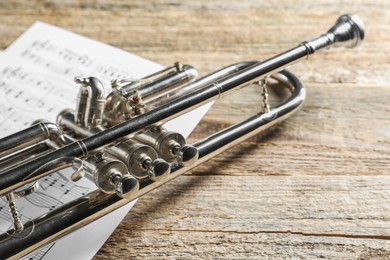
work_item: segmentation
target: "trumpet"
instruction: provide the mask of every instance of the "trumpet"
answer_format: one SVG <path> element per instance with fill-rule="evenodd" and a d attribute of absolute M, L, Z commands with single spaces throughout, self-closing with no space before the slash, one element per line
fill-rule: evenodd
<path fill-rule="evenodd" d="M 8 231 L 0 235 L 0 258 L 19 258 L 47 245 L 84 226 L 91 223 L 177 177 L 231 147 L 286 119 L 300 108 L 306 97 L 305 88 L 297 77 L 285 69 L 298 61 L 306 59 L 318 51 L 332 47 L 343 47 L 352 48 L 358 46 L 364 39 L 364 26 L 358 15 L 348 14 L 339 17 L 335 25 L 324 34 L 310 41 L 305 41 L 293 48 L 261 62 L 242 62 L 228 66 L 196 80 L 197 72 L 192 66 L 179 63 L 139 80 L 113 80 L 111 84 L 112 91 L 108 94 L 99 79 L 93 77 L 75 78 L 75 83 L 79 85 L 79 92 L 75 109 L 67 108 L 58 115 L 56 123 L 39 120 L 30 127 L 6 137 L 0 139 L 0 196 L 4 196 L 8 203 L 13 225 Z M 185 138 L 180 134 L 167 129 L 162 125 L 168 121 L 212 101 L 222 98 L 242 88 L 254 84 L 260 85 L 260 95 L 263 101 L 259 113 L 193 144 L 187 144 Z M 40 181 L 47 176 L 62 169 L 72 169 L 70 177 L 74 182 L 84 177 L 95 184 L 95 190 L 32 220 L 23 222 L 20 218 L 15 198 L 28 196 L 38 189 Z M 289 93 L 280 103 L 271 106 L 268 101 L 268 89 L 277 85 L 287 89 Z"/>

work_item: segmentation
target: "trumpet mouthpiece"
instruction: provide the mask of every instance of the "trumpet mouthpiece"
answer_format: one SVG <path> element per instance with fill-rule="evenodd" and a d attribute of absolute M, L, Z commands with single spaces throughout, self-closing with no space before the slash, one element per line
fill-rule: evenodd
<path fill-rule="evenodd" d="M 339 17 L 334 26 L 328 31 L 327 35 L 332 41 L 335 47 L 341 46 L 342 47 L 352 48 L 357 46 L 364 40 L 365 34 L 364 29 L 364 25 L 361 19 L 357 15 L 351 14 L 347 14 Z"/>

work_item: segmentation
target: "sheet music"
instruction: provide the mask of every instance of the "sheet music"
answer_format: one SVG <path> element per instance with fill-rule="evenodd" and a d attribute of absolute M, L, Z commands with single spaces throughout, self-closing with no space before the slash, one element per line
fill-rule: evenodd
<path fill-rule="evenodd" d="M 65 108 L 74 108 L 78 90 L 78 86 L 73 82 L 74 76 L 94 76 L 100 79 L 107 88 L 112 79 L 127 79 L 138 78 L 154 72 L 162 68 L 162 66 L 115 48 L 41 22 L 37 22 L 0 55 L 0 112 L 0 138 L 27 127 L 35 120 L 43 118 L 55 123 L 55 116 Z M 27 259 L 91 259 L 97 251 L 127 213 L 135 202 L 133 202 L 93 223 L 30 255 Z M 41 183 L 40 189 L 34 194 L 16 201 L 23 221 L 34 218 L 94 189 L 94 185 L 89 181 L 85 179 L 75 183 L 68 180 L 66 170 L 46 177 Z M 177 131 L 187 137 L 211 105 L 206 105 L 168 123 L 167 128 Z M 6 201 L 1 197 L 0 202 L 0 232 L 4 232 L 12 226 Z"/>

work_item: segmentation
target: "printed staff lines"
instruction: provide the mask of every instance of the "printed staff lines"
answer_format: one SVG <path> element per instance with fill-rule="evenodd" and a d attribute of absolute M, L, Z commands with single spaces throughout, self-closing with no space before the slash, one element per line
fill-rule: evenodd
<path fill-rule="evenodd" d="M 135 79 L 136 77 L 129 70 L 124 68 L 116 63 L 111 62 L 107 60 L 99 60 L 88 56 L 84 54 L 77 53 L 76 51 L 60 47 L 54 44 L 48 39 L 46 40 L 39 40 L 32 42 L 30 47 L 22 51 L 21 57 L 30 61 L 62 76 L 67 75 L 74 77 L 77 76 L 97 76 L 100 80 L 108 82 L 114 79 Z"/>
<path fill-rule="evenodd" d="M 0 74 L 0 89 L 4 89 L 4 94 L 1 98 L 5 99 L 10 106 L 22 111 L 30 113 L 49 113 L 54 110 L 58 110 L 58 105 L 61 104 L 65 107 L 75 103 L 77 96 L 77 92 L 78 90 L 76 86 L 65 83 L 54 77 L 48 76 L 46 75 L 34 74 L 34 76 L 25 76 L 30 74 L 21 67 L 12 68 L 14 67 L 6 67 Z M 35 88 L 32 93 L 29 88 Z"/>
<path fill-rule="evenodd" d="M 86 187 L 78 185 L 71 181 L 61 173 L 58 172 L 53 174 L 49 175 L 42 180 L 40 182 L 40 188 L 44 191 L 46 191 L 51 188 L 56 189 L 62 194 L 60 197 L 61 198 L 66 195 L 71 197 L 74 198 L 78 198 L 86 194 L 90 189 Z"/>
<path fill-rule="evenodd" d="M 51 243 L 53 244 L 48 245 L 37 251 L 21 259 L 24 260 L 39 260 L 44 258 L 44 257 L 50 250 L 55 244 L 56 243 Z"/>

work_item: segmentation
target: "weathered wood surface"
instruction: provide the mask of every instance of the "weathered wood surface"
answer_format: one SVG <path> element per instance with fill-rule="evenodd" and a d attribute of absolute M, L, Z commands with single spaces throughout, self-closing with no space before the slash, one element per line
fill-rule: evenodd
<path fill-rule="evenodd" d="M 308 61 L 291 68 L 307 86 L 308 96 L 303 109 L 267 134 L 256 136 L 159 189 L 141 198 L 94 259 L 180 258 L 229 258 L 240 259 L 273 258 L 390 259 L 390 4 L 386 1 L 310 1 L 306 0 L 284 1 L 230 1 L 226 0 L 178 1 L 102 1 L 1 1 L 0 6 L 0 47 L 5 48 L 37 19 L 60 26 L 81 34 L 113 45 L 168 66 L 176 60 L 194 65 L 203 75 L 225 65 L 244 60 L 264 59 L 294 46 L 303 40 L 314 38 L 325 31 L 341 13 L 358 13 L 366 24 L 367 38 L 363 45 L 353 50 L 337 49 L 320 54 Z M 254 87 L 216 103 L 190 138 L 196 140 L 239 120 L 259 108 L 259 97 Z"/>

